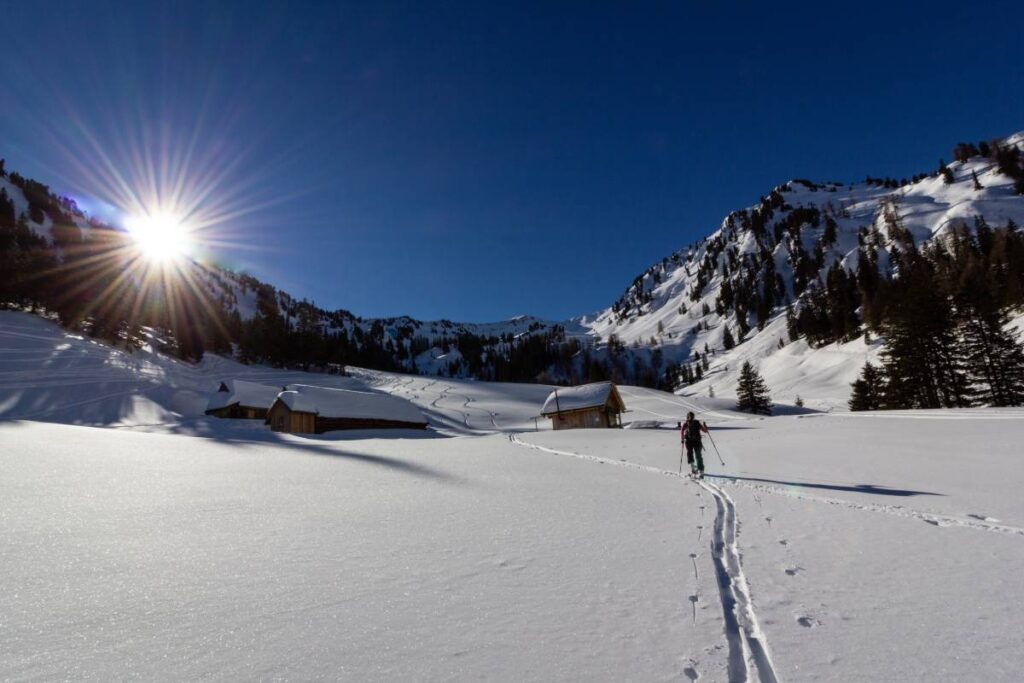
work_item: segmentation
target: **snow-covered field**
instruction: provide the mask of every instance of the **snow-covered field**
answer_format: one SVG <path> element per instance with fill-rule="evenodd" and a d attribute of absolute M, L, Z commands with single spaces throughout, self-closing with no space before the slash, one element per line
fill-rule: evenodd
<path fill-rule="evenodd" d="M 622 386 L 627 430 L 534 431 L 536 416 L 549 388 L 403 376 L 366 371 L 344 378 L 243 366 L 210 356 L 198 368 L 142 352 L 131 354 L 67 335 L 50 323 L 26 314 L 2 312 L 0 321 L 0 679 L 194 679 L 784 681 L 1019 681 L 1024 662 L 1019 606 L 1024 603 L 1024 410 L 975 410 L 858 415 L 805 411 L 764 419 L 736 414 L 727 400 L 680 397 Z M 224 421 L 202 416 L 207 392 L 229 377 L 278 385 L 297 383 L 380 390 L 412 400 L 434 427 L 428 432 L 344 432 L 314 437 L 274 434 L 255 421 Z M 679 436 L 668 426 L 692 408 L 708 421 L 725 466 L 711 449 L 705 455 L 710 476 L 701 484 L 679 476 Z"/>

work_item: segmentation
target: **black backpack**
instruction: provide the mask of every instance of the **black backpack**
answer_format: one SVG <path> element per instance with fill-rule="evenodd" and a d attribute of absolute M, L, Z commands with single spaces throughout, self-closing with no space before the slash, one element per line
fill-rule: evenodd
<path fill-rule="evenodd" d="M 701 423 L 695 419 L 685 423 L 685 440 L 691 442 L 701 442 Z"/>

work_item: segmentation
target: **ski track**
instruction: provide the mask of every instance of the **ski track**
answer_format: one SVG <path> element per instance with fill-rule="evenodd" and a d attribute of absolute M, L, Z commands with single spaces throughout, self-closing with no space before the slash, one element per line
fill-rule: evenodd
<path fill-rule="evenodd" d="M 735 503 L 722 486 L 705 480 L 695 482 L 712 495 L 716 502 L 716 516 L 710 543 L 724 616 L 724 627 L 728 648 L 728 681 L 746 682 L 750 680 L 751 668 L 761 683 L 777 683 L 779 679 L 774 667 L 765 635 L 758 622 L 750 592 L 749 584 L 743 571 L 737 542 L 738 522 Z M 853 509 L 924 521 L 936 527 L 953 527 L 1024 536 L 1024 528 L 982 520 L 976 515 L 961 517 L 921 511 L 898 506 L 857 503 L 841 499 L 813 495 L 767 485 L 733 481 L 726 478 L 721 483 L 753 491 Z M 649 473 L 683 478 L 679 473 L 623 460 L 616 460 L 580 453 L 549 448 L 524 441 L 515 434 L 509 434 L 510 441 L 521 446 L 558 455 L 567 456 L 601 464 L 608 464 Z"/>
<path fill-rule="evenodd" d="M 496 420 L 496 414 L 492 411 L 472 405 L 477 400 L 465 394 L 455 392 L 456 386 L 448 385 L 443 388 L 439 394 L 430 401 L 430 407 L 438 411 L 446 413 L 461 421 L 468 432 L 477 435 L 486 435 L 499 432 L 501 429 Z M 400 391 L 412 397 L 417 397 L 417 392 L 422 393 L 439 382 L 432 380 L 417 388 L 415 384 L 415 378 L 405 381 L 401 380 L 379 383 L 375 386 L 396 393 Z M 450 407 L 439 405 L 443 400 L 462 400 L 461 408 Z M 473 421 L 485 418 L 489 423 L 489 427 L 474 426 Z"/>
<path fill-rule="evenodd" d="M 698 480 L 698 484 L 715 498 L 717 508 L 711 547 L 725 620 L 726 637 L 729 645 L 728 676 L 730 681 L 750 681 L 750 663 L 760 683 L 778 683 L 778 678 L 771 660 L 766 638 L 758 623 L 746 577 L 743 571 L 737 543 L 738 523 L 734 500 L 719 487 L 704 480 Z"/>
<path fill-rule="evenodd" d="M 750 681 L 751 667 L 761 683 L 778 683 L 778 678 L 771 660 L 766 639 L 755 614 L 747 580 L 742 568 L 737 542 L 738 523 L 734 501 L 720 487 L 705 481 L 696 483 L 715 497 L 717 510 L 712 538 L 710 542 L 724 618 L 724 630 L 728 648 L 727 672 L 729 682 L 743 683 Z M 623 460 L 616 461 L 585 454 L 558 450 L 527 443 L 512 433 L 508 439 L 518 445 L 554 454 L 573 457 L 601 464 L 610 464 L 655 474 L 672 476 L 687 481 L 680 474 Z"/>
<path fill-rule="evenodd" d="M 731 480 L 726 476 L 721 476 L 721 484 L 765 493 L 863 511 L 886 514 L 893 516 L 920 520 L 939 527 L 958 527 L 1005 534 L 1024 536 L 1024 528 L 980 519 L 973 515 L 957 516 L 918 510 L 901 506 L 890 506 L 867 503 L 858 503 L 842 499 L 815 495 L 769 485 Z M 632 468 L 663 475 L 680 476 L 676 472 L 639 464 L 541 447 L 515 439 L 516 442 L 538 450 Z M 713 479 L 717 475 L 707 475 Z"/>
<path fill-rule="evenodd" d="M 971 516 L 961 517 L 917 510 L 900 506 L 890 506 L 867 503 L 858 503 L 841 499 L 815 495 L 769 485 L 735 481 L 723 476 L 724 482 L 731 486 L 802 500 L 826 504 L 858 510 L 885 514 L 924 521 L 935 526 L 970 528 L 984 531 L 1024 536 L 1024 528 L 981 520 Z"/>
<path fill-rule="evenodd" d="M 696 405 L 678 396 L 675 396 L 675 401 L 652 394 L 643 395 L 625 390 L 620 387 L 619 389 L 622 394 L 627 397 L 637 399 L 643 399 L 647 398 L 659 401 L 678 408 L 682 408 L 693 411 L 697 414 L 701 414 L 727 420 L 744 419 L 709 409 L 703 409 Z M 641 408 L 636 410 L 660 417 L 664 417 L 672 421 L 678 421 L 681 419 L 679 415 L 665 415 Z"/>

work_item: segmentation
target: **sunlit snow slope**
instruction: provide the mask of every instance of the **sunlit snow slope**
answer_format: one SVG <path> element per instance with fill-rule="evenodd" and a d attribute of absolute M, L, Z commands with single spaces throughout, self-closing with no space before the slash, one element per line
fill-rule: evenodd
<path fill-rule="evenodd" d="M 1017 680 L 1023 664 L 1018 605 L 1024 603 L 1024 516 L 1023 411 L 998 409 L 829 414 L 806 410 L 763 419 L 737 414 L 728 399 L 693 398 L 621 386 L 629 429 L 552 431 L 535 419 L 548 387 L 415 377 L 357 370 L 348 378 L 244 366 L 211 356 L 196 367 L 143 351 L 132 354 L 68 334 L 51 322 L 23 313 L 1 312 L 0 322 L 0 584 L 0 679 L 143 679 L 538 680 L 814 681 L 819 680 Z M 307 436 L 272 433 L 258 420 L 221 420 L 202 416 L 206 393 L 230 376 L 277 385 L 292 382 L 386 391 L 419 405 L 433 425 L 429 431 L 359 431 Z M 680 445 L 674 422 L 690 409 L 709 423 L 715 444 L 704 453 L 709 475 L 703 483 L 680 476 Z"/>
<path fill-rule="evenodd" d="M 1013 179 L 999 172 L 993 160 L 978 156 L 948 165 L 954 179 L 950 185 L 937 173 L 898 187 L 886 187 L 880 182 L 851 184 L 794 180 L 776 188 L 758 204 L 727 216 L 717 231 L 655 264 L 639 276 L 611 308 L 573 320 L 567 328 L 584 338 L 596 338 L 605 344 L 614 335 L 629 349 L 638 344 L 641 352 L 659 348 L 667 360 L 690 360 L 694 351 L 710 351 L 711 375 L 683 392 L 689 395 L 734 395 L 736 377 L 744 359 L 757 364 L 778 401 L 792 404 L 797 395 L 820 408 L 845 406 L 850 384 L 865 361 L 877 359 L 878 345 L 866 345 L 862 340 L 813 349 L 802 340 L 790 345 L 783 316 L 784 302 L 799 300 L 794 285 L 794 272 L 800 249 L 812 258 L 820 250 L 822 265 L 808 279 L 823 278 L 834 262 L 855 273 L 860 235 L 876 234 L 880 241 L 879 260 L 883 269 L 888 268 L 896 228 L 907 229 L 919 246 L 959 226 L 973 228 L 975 217 L 981 216 L 993 227 L 1004 227 L 1009 220 L 1024 226 L 1024 197 L 1013 192 Z M 716 311 L 725 284 L 737 291 L 748 278 L 759 293 L 772 273 L 777 275 L 775 308 L 764 330 L 757 329 L 758 317 L 752 309 L 746 315 L 751 330 L 744 341 L 731 351 L 724 348 L 723 338 L 726 325 L 736 334 L 736 310 Z M 1009 137 L 1002 143 L 1024 149 L 1024 132 Z M 698 277 L 699 266 L 709 259 L 713 267 L 705 281 Z M 975 175 L 982 189 L 974 187 Z"/>

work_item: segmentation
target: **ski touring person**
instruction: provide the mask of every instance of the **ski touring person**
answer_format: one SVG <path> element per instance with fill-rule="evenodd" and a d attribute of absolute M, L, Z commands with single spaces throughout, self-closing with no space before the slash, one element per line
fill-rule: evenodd
<path fill-rule="evenodd" d="M 688 463 L 691 467 L 691 474 L 698 478 L 703 478 L 704 472 L 704 464 L 702 454 L 703 447 L 701 433 L 709 433 L 708 425 L 697 420 L 693 412 L 689 412 L 685 421 L 680 428 L 681 441 L 685 449 Z"/>

